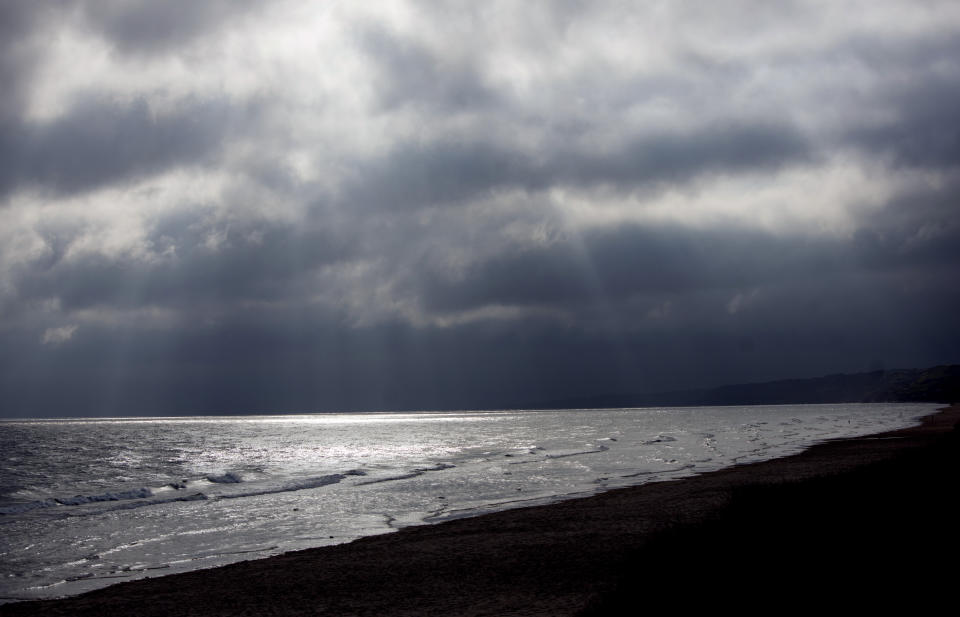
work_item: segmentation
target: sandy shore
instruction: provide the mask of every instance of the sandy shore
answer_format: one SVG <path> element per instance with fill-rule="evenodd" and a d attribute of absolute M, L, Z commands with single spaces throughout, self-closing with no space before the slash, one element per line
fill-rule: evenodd
<path fill-rule="evenodd" d="M 612 491 L 592 497 L 408 529 L 343 545 L 303 551 L 201 571 L 125 583 L 63 600 L 0 605 L 0 615 L 443 615 L 582 615 L 639 614 L 654 610 L 729 606 L 749 612 L 778 612 L 792 608 L 816 609 L 829 601 L 834 609 L 908 606 L 916 612 L 941 599 L 951 600 L 958 553 L 956 494 L 960 407 L 955 405 L 927 418 L 922 426 L 868 437 L 831 441 L 791 457 L 730 468 L 687 479 Z"/>

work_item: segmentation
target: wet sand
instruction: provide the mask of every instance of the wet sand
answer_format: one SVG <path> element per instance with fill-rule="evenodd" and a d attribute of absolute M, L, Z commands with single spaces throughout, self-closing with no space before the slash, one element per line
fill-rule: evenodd
<path fill-rule="evenodd" d="M 587 498 L 411 528 L 342 545 L 308 550 L 201 571 L 128 582 L 67 599 L 2 605 L 0 615 L 338 615 L 534 616 L 643 614 L 653 610 L 682 610 L 726 607 L 749 613 L 801 610 L 856 610 L 903 607 L 917 612 L 951 599 L 960 546 L 956 505 L 960 407 L 955 405 L 925 419 L 923 426 L 866 437 L 834 440 L 787 458 L 738 466 L 690 478 L 616 490 Z"/>

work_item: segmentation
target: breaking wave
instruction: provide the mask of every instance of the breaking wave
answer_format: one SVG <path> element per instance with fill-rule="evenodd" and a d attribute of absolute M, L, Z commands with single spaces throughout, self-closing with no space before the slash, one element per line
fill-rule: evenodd
<path fill-rule="evenodd" d="M 235 472 L 227 472 L 221 475 L 210 475 L 205 478 L 212 483 L 225 484 L 234 484 L 243 482 L 242 476 Z"/>
<path fill-rule="evenodd" d="M 343 473 L 325 475 L 286 483 L 278 487 L 268 487 L 256 490 L 237 493 L 224 494 L 219 496 L 218 499 L 232 499 L 236 498 L 257 496 L 317 488 L 338 483 L 350 476 L 365 476 L 366 472 L 362 470 L 350 470 Z"/>
<path fill-rule="evenodd" d="M 20 514 L 33 510 L 61 506 L 77 506 L 92 503 L 130 500 L 147 498 L 153 496 L 151 489 L 144 487 L 134 489 L 90 495 L 78 495 L 71 497 L 46 499 L 0 507 L 0 515 Z"/>

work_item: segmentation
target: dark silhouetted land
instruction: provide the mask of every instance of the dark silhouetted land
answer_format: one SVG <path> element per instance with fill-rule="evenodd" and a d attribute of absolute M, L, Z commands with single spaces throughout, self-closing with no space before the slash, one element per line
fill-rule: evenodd
<path fill-rule="evenodd" d="M 792 379 L 758 383 L 728 385 L 712 388 L 650 393 L 613 394 L 544 401 L 527 406 L 531 408 L 566 409 L 666 406 L 745 405 L 900 402 L 938 402 L 960 400 L 960 365 L 944 365 L 925 369 L 880 370 L 866 373 L 832 375 L 807 379 Z"/>

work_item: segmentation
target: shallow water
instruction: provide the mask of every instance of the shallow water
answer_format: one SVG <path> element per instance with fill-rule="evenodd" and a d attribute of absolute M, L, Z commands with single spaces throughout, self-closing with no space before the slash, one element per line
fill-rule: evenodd
<path fill-rule="evenodd" d="M 270 416 L 0 421 L 0 599 L 59 597 L 133 578 L 208 567 L 310 547 L 339 543 L 401 527 L 589 494 L 606 489 L 695 474 L 739 463 L 786 456 L 825 439 L 869 434 L 909 426 L 938 407 L 932 404 L 874 404 L 526 411 L 439 412 Z"/>

